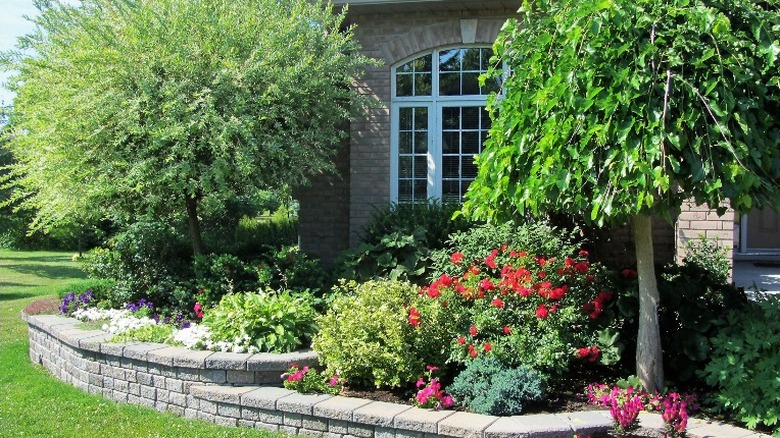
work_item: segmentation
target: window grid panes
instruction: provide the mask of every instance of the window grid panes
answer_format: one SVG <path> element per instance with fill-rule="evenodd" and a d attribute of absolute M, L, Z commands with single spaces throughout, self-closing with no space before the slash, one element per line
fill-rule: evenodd
<path fill-rule="evenodd" d="M 476 177 L 477 169 L 474 163 L 474 156 L 480 153 L 490 127 L 490 119 L 484 107 L 470 106 L 460 106 L 456 107 L 443 107 L 441 111 L 442 129 L 441 133 L 442 143 L 442 186 L 441 193 L 443 201 L 461 201 L 468 186 Z"/>
<path fill-rule="evenodd" d="M 440 50 L 418 57 L 395 68 L 393 105 L 396 121 L 393 142 L 394 155 L 393 172 L 395 176 L 392 200 L 399 202 L 423 201 L 432 196 L 448 201 L 459 201 L 476 175 L 474 156 L 480 153 L 490 127 L 490 120 L 485 110 L 486 96 L 491 92 L 500 90 L 500 81 L 492 80 L 480 86 L 478 78 L 488 70 L 492 48 L 469 47 Z"/>
<path fill-rule="evenodd" d="M 408 202 L 423 201 L 428 198 L 428 165 L 427 161 L 428 153 L 428 107 L 407 107 L 399 109 L 398 150 L 398 202 Z"/>

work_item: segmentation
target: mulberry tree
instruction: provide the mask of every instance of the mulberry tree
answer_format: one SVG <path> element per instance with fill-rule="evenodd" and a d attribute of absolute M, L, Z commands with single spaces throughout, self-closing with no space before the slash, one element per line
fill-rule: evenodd
<path fill-rule="evenodd" d="M 475 217 L 499 220 L 529 213 L 537 215 L 552 212 L 580 214 L 596 225 L 631 223 L 634 232 L 640 291 L 640 324 L 637 342 L 637 373 L 647 391 L 660 390 L 664 383 L 657 311 L 659 298 L 653 265 L 651 215 L 673 218 L 685 200 L 723 210 L 728 205 L 740 212 L 767 206 L 780 207 L 780 63 L 780 17 L 777 0 L 526 0 L 520 10 L 520 18 L 506 22 L 495 45 L 497 66 L 503 61 L 510 71 L 494 68 L 487 75 L 505 75 L 504 95 L 490 99 L 489 109 L 493 122 L 484 150 L 478 158 L 479 174 L 466 195 L 465 210 Z"/>

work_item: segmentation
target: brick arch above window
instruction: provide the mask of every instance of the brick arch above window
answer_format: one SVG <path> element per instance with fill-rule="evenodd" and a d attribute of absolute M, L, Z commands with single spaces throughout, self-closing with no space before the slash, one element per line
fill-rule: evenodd
<path fill-rule="evenodd" d="M 382 57 L 388 65 L 394 65 L 403 60 L 425 52 L 437 47 L 452 46 L 466 44 L 470 45 L 475 44 L 485 46 L 492 45 L 506 19 L 490 18 L 463 18 L 423 27 L 415 31 L 406 33 L 383 47 L 382 52 Z"/>

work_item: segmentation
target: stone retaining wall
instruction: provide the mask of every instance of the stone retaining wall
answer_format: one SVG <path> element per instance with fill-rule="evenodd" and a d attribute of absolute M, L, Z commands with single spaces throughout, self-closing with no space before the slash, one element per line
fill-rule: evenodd
<path fill-rule="evenodd" d="M 434 436 L 447 436 L 465 438 L 570 438 L 576 434 L 602 436 L 612 426 L 608 413 L 602 411 L 498 417 L 461 412 L 424 410 L 412 406 L 338 396 L 300 394 L 280 387 L 280 377 L 292 361 L 304 366 L 317 364 L 317 355 L 309 351 L 286 354 L 241 354 L 194 351 L 162 344 L 146 343 L 117 344 L 105 342 L 111 335 L 99 330 L 83 330 L 76 319 L 51 315 L 22 315 L 29 327 L 29 353 L 32 361 L 43 366 L 58 378 L 88 392 L 121 402 L 139 405 L 189 418 L 199 419 L 227 426 L 251 427 L 302 435 L 332 438 L 426 438 Z M 717 434 L 711 435 L 712 424 L 689 422 L 689 434 L 693 436 L 759 436 L 751 432 L 729 426 L 717 425 Z M 646 414 L 642 425 L 656 431 L 662 426 L 660 415 Z M 729 427 L 728 435 L 720 435 L 724 427 Z"/>

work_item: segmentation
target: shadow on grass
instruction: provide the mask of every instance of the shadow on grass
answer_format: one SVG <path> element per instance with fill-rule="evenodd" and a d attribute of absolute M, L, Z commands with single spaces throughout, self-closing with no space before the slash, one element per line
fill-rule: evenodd
<path fill-rule="evenodd" d="M 7 301 L 22 299 L 33 297 L 38 295 L 35 293 L 18 293 L 20 292 L 8 293 L 0 292 L 0 302 Z"/>
<path fill-rule="evenodd" d="M 77 279 L 86 278 L 84 272 L 78 268 L 69 266 L 65 266 L 38 264 L 14 264 L 10 265 L 4 265 L 3 268 L 22 274 L 33 275 L 44 278 L 51 279 L 63 279 L 68 278 Z"/>
<path fill-rule="evenodd" d="M 6 260 L 28 263 L 54 263 L 71 262 L 71 256 L 67 255 L 50 255 L 46 256 L 42 255 L 35 256 L 31 256 L 23 252 L 18 252 L 7 258 Z"/>
<path fill-rule="evenodd" d="M 0 289 L 5 288 L 17 288 L 32 287 L 35 285 L 21 283 L 0 281 Z"/>

